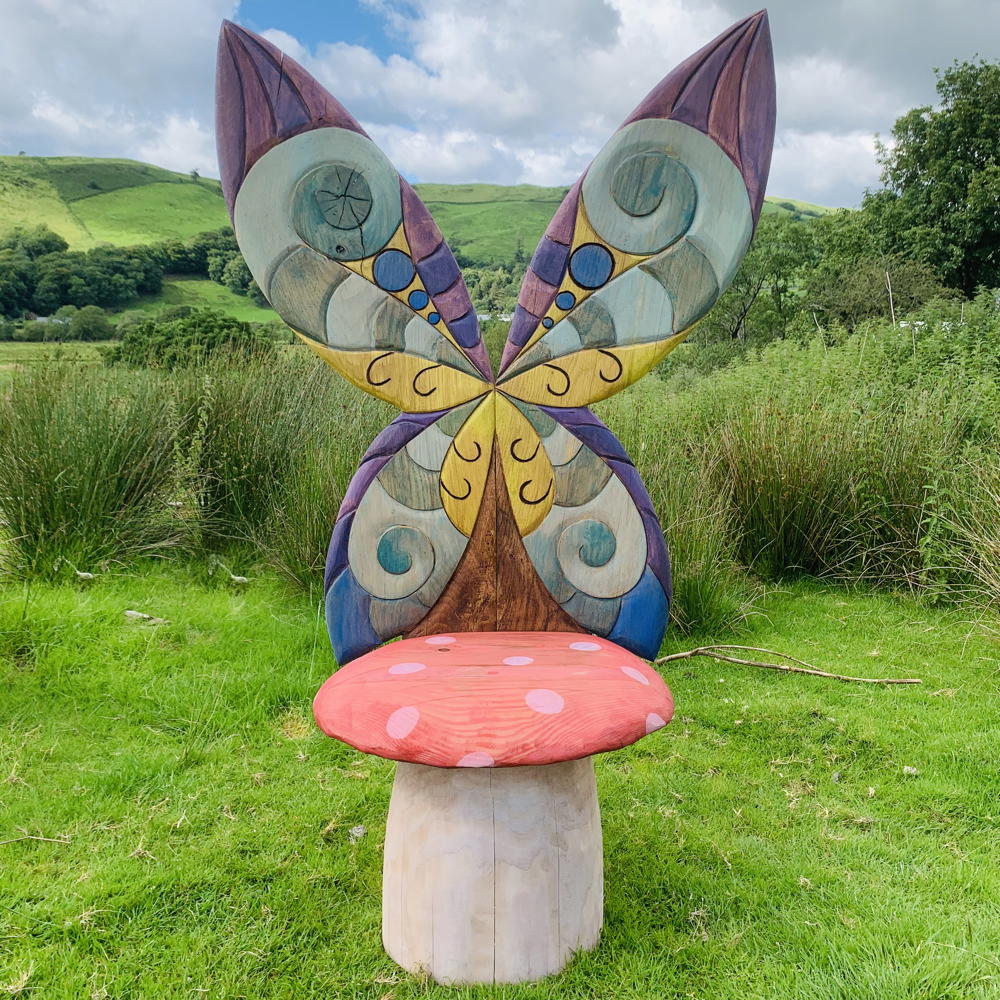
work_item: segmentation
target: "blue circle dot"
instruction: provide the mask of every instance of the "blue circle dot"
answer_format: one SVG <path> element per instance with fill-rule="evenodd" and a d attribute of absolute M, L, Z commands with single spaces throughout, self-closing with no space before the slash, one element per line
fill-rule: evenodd
<path fill-rule="evenodd" d="M 393 249 L 382 252 L 376 257 L 373 270 L 375 281 L 382 288 L 389 291 L 400 291 L 408 286 L 413 279 L 415 271 L 412 259 L 406 254 L 401 251 Z"/>
<path fill-rule="evenodd" d="M 607 248 L 602 245 L 594 243 L 581 245 L 572 255 L 569 264 L 569 271 L 574 281 L 583 288 L 592 289 L 602 287 L 609 279 L 613 269 L 613 258 Z"/>
<path fill-rule="evenodd" d="M 427 318 L 428 322 L 433 325 L 437 323 L 440 319 L 439 313 L 435 312 L 431 312 Z"/>
<path fill-rule="evenodd" d="M 426 307 L 429 301 L 429 297 L 426 291 L 419 289 L 415 289 L 408 295 L 408 302 L 411 308 L 419 311 Z"/>
<path fill-rule="evenodd" d="M 551 328 L 554 324 L 554 320 L 550 317 L 545 317 L 542 321 L 542 326 L 547 329 Z"/>
<path fill-rule="evenodd" d="M 562 310 L 569 310 L 575 305 L 576 299 L 575 295 L 571 292 L 567 291 L 562 291 L 556 297 L 555 302 L 558 308 Z"/>

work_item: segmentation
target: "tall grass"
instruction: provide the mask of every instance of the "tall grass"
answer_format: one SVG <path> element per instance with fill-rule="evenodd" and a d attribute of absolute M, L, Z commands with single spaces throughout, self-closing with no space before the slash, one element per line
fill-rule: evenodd
<path fill-rule="evenodd" d="M 718 485 L 714 469 L 703 455 L 693 455 L 682 436 L 663 419 L 664 404 L 655 392 L 634 392 L 607 402 L 600 412 L 631 456 L 648 490 L 670 549 L 673 579 L 672 624 L 685 633 L 718 634 L 737 629 L 754 610 L 763 591 L 739 564 L 731 493 Z"/>
<path fill-rule="evenodd" d="M 325 508 L 344 487 L 343 466 L 355 466 L 367 444 L 391 417 L 389 409 L 347 386 L 324 365 L 298 351 L 289 351 L 271 359 L 255 358 L 244 364 L 215 360 L 181 375 L 185 412 L 198 415 L 187 423 L 188 463 L 196 480 L 203 541 L 207 548 L 216 550 L 233 545 L 260 546 L 270 524 L 287 538 L 297 521 L 312 538 L 318 513 L 316 506 Z M 324 467 L 337 483 L 331 494 L 314 481 Z M 329 450 L 333 462 L 315 459 L 318 451 Z"/>
<path fill-rule="evenodd" d="M 1000 451 L 1000 439 L 993 442 L 993 450 L 971 457 L 967 456 L 964 462 L 967 488 L 964 494 L 965 504 L 956 504 L 948 523 L 952 531 L 958 555 L 958 564 L 968 577 L 972 592 L 978 603 L 996 612 L 1000 612 Z"/>
<path fill-rule="evenodd" d="M 98 369 L 53 366 L 18 376 L 0 403 L 0 516 L 5 540 L 0 541 L 0 552 L 5 568 L 25 575 L 50 578 L 66 565 L 85 573 L 141 553 L 160 553 L 178 541 L 182 531 L 167 502 L 173 481 L 177 420 L 169 389 L 160 375 L 148 372 L 126 374 Z"/>
<path fill-rule="evenodd" d="M 257 534 L 257 542 L 267 563 L 295 586 L 310 592 L 322 584 L 325 558 L 336 515 L 345 491 L 367 446 L 383 427 L 383 408 L 358 391 L 352 405 L 345 405 L 340 420 L 326 428 L 327 433 L 299 455 L 294 467 L 280 488 L 273 493 L 269 515 Z"/>
<path fill-rule="evenodd" d="M 915 405 L 865 412 L 847 399 L 786 410 L 769 403 L 750 400 L 722 424 L 714 440 L 706 444 L 715 489 L 728 492 L 732 499 L 740 560 L 762 576 L 775 579 L 803 574 L 919 586 L 923 567 L 921 547 L 929 480 L 947 470 L 949 452 L 956 446 L 957 416 L 952 408 Z"/>
<path fill-rule="evenodd" d="M 1000 363 L 980 342 L 1000 338 L 997 308 L 984 298 L 970 305 L 966 324 L 950 305 L 928 310 L 921 331 L 869 326 L 842 342 L 778 343 L 706 378 L 680 363 L 596 408 L 627 448 L 646 483 L 671 548 L 675 583 L 674 622 L 681 629 L 713 634 L 733 629 L 754 612 L 764 581 L 811 575 L 921 590 L 936 596 L 965 597 L 971 586 L 983 601 L 999 601 L 1000 474 L 995 456 L 1000 420 Z M 237 363 L 223 358 L 173 373 L 49 369 L 16 378 L 0 409 L 0 506 L 7 532 L 6 562 L 26 573 L 49 576 L 61 558 L 81 568 L 166 548 L 182 538 L 193 548 L 217 555 L 238 549 L 240 562 L 265 563 L 305 590 L 318 583 L 330 530 L 341 498 L 368 444 L 393 417 L 394 410 L 345 384 L 305 352 L 287 349 L 273 359 Z"/>

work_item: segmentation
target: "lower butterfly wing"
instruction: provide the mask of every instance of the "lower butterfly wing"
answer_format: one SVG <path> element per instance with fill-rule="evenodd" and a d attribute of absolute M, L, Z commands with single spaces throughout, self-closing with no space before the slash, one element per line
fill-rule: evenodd
<path fill-rule="evenodd" d="M 428 612 L 451 579 L 469 539 L 452 524 L 441 497 L 441 469 L 459 431 L 478 404 L 474 402 L 452 410 L 420 414 L 401 414 L 372 442 L 347 490 L 332 533 L 325 574 L 325 596 L 328 627 L 337 662 L 345 663 L 412 629 Z"/>
<path fill-rule="evenodd" d="M 648 659 L 656 656 L 666 627 L 671 590 L 669 557 L 651 500 L 628 455 L 609 429 L 587 409 L 541 408 L 521 403 L 517 406 L 540 438 L 552 484 L 552 501 L 538 525 L 523 534 L 523 543 L 533 566 L 555 601 L 582 629 L 603 636 Z"/>

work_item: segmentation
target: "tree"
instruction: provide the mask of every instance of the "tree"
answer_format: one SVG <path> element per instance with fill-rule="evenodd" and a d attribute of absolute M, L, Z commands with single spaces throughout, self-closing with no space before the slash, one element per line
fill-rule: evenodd
<path fill-rule="evenodd" d="M 164 322 L 155 319 L 129 326 L 123 334 L 120 342 L 108 351 L 105 357 L 108 364 L 121 364 L 129 367 L 156 366 L 172 369 L 196 363 L 214 354 L 222 353 L 237 361 L 273 353 L 276 349 L 273 342 L 253 325 L 233 318 L 215 310 L 199 309 L 182 318 Z"/>
<path fill-rule="evenodd" d="M 888 250 L 925 261 L 939 273 L 947 285 L 971 294 L 979 286 L 1000 284 L 1000 165 L 997 160 L 1000 143 L 1000 64 L 983 61 L 954 63 L 948 70 L 936 71 L 940 107 L 917 107 L 899 118 L 892 129 L 893 143 L 877 146 L 884 189 L 867 195 L 862 208 L 869 224 L 880 234 Z"/>
<path fill-rule="evenodd" d="M 104 311 L 96 305 L 87 305 L 76 311 L 69 320 L 69 334 L 71 339 L 86 341 L 97 341 L 111 339 L 114 335 L 115 329 Z"/>
<path fill-rule="evenodd" d="M 925 262 L 895 254 L 855 258 L 831 257 L 825 260 L 806 279 L 805 306 L 826 323 L 840 323 L 850 331 L 862 321 L 892 315 L 901 316 L 943 293 L 941 282 L 935 271 Z M 888 294 L 891 285 L 892 303 Z"/>
<path fill-rule="evenodd" d="M 817 256 L 817 244 L 811 223 L 798 222 L 783 216 L 767 216 L 762 218 L 752 244 L 731 285 L 704 322 L 699 340 L 734 340 L 764 342 L 783 336 L 798 308 L 802 274 L 814 264 Z"/>
<path fill-rule="evenodd" d="M 17 227 L 4 235 L 0 241 L 0 248 L 19 250 L 32 260 L 47 254 L 68 250 L 68 243 L 62 236 L 52 231 L 45 224 L 40 224 L 32 228 Z"/>

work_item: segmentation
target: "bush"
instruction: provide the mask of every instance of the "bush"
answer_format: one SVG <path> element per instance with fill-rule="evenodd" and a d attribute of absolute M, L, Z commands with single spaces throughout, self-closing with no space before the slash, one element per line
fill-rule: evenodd
<path fill-rule="evenodd" d="M 185 412 L 200 414 L 190 431 L 190 464 L 196 475 L 205 545 L 217 549 L 236 543 L 270 549 L 269 532 L 274 532 L 274 548 L 266 554 L 277 564 L 295 568 L 288 575 L 294 578 L 313 562 L 312 551 L 325 552 L 328 536 L 325 525 L 331 525 L 338 497 L 368 444 L 392 418 L 393 410 L 348 386 L 311 355 L 291 351 L 233 366 L 225 356 L 187 372 Z"/>
<path fill-rule="evenodd" d="M 0 406 L 0 513 L 7 541 L 2 557 L 7 569 L 29 576 L 51 577 L 66 563 L 86 571 L 142 553 L 159 552 L 178 541 L 179 531 L 165 504 L 173 481 L 176 426 L 168 388 L 156 376 L 108 372 L 101 369 L 50 368 L 17 376 Z"/>
<path fill-rule="evenodd" d="M 105 362 L 112 365 L 163 367 L 169 369 L 198 364 L 217 354 L 223 354 L 233 360 L 244 361 L 274 356 L 274 342 L 252 324 L 236 320 L 216 310 L 197 309 L 182 317 L 165 321 L 154 319 L 128 325 L 119 343 L 106 352 Z"/>

